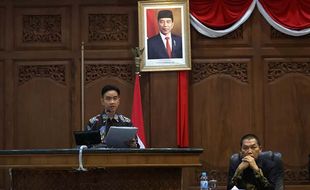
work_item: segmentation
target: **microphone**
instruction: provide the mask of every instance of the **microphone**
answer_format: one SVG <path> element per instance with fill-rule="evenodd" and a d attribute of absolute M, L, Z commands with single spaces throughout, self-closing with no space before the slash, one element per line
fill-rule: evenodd
<path fill-rule="evenodd" d="M 103 140 L 106 134 L 105 135 L 106 129 L 108 118 L 107 114 L 103 114 L 102 117 L 102 125 L 99 129 L 101 137 L 101 142 L 103 142 Z"/>
<path fill-rule="evenodd" d="M 108 132 L 110 126 L 108 126 L 108 124 L 109 114 L 113 111 L 110 108 L 106 108 L 105 110 L 105 114 L 103 114 L 102 118 L 103 122 L 102 120 L 102 125 L 99 130 L 100 130 L 101 140 L 103 144 L 104 142 L 104 138 Z"/>

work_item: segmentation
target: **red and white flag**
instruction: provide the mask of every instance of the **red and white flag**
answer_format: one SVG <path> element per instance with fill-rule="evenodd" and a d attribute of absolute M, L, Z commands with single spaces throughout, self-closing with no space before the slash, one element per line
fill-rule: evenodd
<path fill-rule="evenodd" d="M 145 148 L 146 144 L 146 142 L 144 130 L 144 126 L 143 115 L 141 98 L 140 85 L 140 78 L 139 74 L 136 74 L 135 81 L 134 92 L 132 109 L 132 113 L 131 117 L 133 125 L 138 128 L 138 142 L 140 146 L 140 148 Z"/>

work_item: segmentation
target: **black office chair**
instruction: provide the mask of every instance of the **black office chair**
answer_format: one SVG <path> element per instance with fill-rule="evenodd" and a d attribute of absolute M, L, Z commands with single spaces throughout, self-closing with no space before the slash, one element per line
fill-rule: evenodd
<path fill-rule="evenodd" d="M 281 153 L 277 152 L 267 151 L 265 151 L 260 153 L 259 158 L 269 160 L 274 162 L 276 166 L 277 166 L 283 169 L 282 157 Z M 283 182 L 284 178 L 283 173 L 282 173 L 280 178 L 275 182 L 275 190 L 283 190 L 284 188 Z M 232 155 L 230 160 L 230 164 L 238 163 L 241 158 L 239 153 L 237 153 Z"/>

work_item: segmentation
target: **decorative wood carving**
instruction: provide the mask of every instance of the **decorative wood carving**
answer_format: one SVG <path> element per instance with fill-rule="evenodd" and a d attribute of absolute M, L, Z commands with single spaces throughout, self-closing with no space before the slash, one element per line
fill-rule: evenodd
<path fill-rule="evenodd" d="M 134 75 L 133 70 L 133 65 L 127 64 L 85 64 L 85 83 L 87 84 L 96 80 L 100 78 L 107 77 L 116 77 L 121 79 L 130 83 L 133 83 Z"/>
<path fill-rule="evenodd" d="M 62 21 L 61 15 L 24 15 L 23 18 L 23 34 L 22 41 L 26 43 L 33 42 L 53 43 L 57 42 L 57 43 L 61 42 L 62 37 L 61 26 L 61 19 Z"/>
<path fill-rule="evenodd" d="M 192 81 L 193 83 L 197 83 L 204 79 L 217 74 L 223 74 L 228 75 L 244 83 L 248 83 L 248 78 L 247 63 L 229 62 L 220 62 L 216 63 L 199 63 L 193 64 L 192 73 Z"/>
<path fill-rule="evenodd" d="M 270 38 L 273 39 L 292 39 L 296 38 L 296 37 L 290 36 L 278 31 L 279 30 L 274 29 L 271 25 L 270 28 Z M 301 37 L 297 37 L 299 38 L 310 38 L 310 35 L 309 34 Z"/>
<path fill-rule="evenodd" d="M 277 61 L 268 61 L 268 73 L 267 78 L 268 76 L 268 81 L 271 82 L 289 73 L 299 73 L 308 76 L 310 76 L 310 61 L 299 62 L 295 62 Z"/>
<path fill-rule="evenodd" d="M 284 174 L 285 174 L 285 178 L 284 180 L 286 184 L 298 184 L 309 183 L 310 181 L 309 176 L 309 172 L 307 168 L 305 167 L 303 168 L 292 168 L 285 169 Z"/>
<path fill-rule="evenodd" d="M 236 39 L 240 40 L 243 39 L 243 34 L 244 30 L 243 29 L 243 25 L 242 25 L 237 28 L 237 29 L 230 33 L 220 38 L 225 39 L 233 39 L 237 40 Z"/>
<path fill-rule="evenodd" d="M 66 85 L 66 80 L 65 65 L 19 65 L 18 68 L 18 84 L 21 85 L 30 80 L 34 78 L 49 78 L 63 85 Z"/>
<path fill-rule="evenodd" d="M 88 36 L 88 40 L 89 42 L 100 41 L 127 41 L 128 39 L 128 15 L 126 14 L 89 14 L 88 18 L 89 20 Z"/>

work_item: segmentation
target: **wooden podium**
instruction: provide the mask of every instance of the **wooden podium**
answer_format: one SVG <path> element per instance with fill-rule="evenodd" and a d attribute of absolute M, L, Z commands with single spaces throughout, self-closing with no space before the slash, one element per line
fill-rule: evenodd
<path fill-rule="evenodd" d="M 183 189 L 182 169 L 188 167 L 197 167 L 201 166 L 199 157 L 203 150 L 196 148 L 188 148 L 184 149 L 174 148 L 150 148 L 146 149 L 87 149 L 82 152 L 82 162 L 87 171 L 80 171 L 76 170 L 79 166 L 79 149 L 47 149 L 25 150 L 4 150 L 0 151 L 0 168 L 12 168 L 11 173 L 11 185 L 13 190 L 47 190 L 51 189 L 64 190 L 79 190 L 92 189 L 96 190 L 107 189 L 134 189 L 138 190 L 163 189 L 175 190 Z"/>

